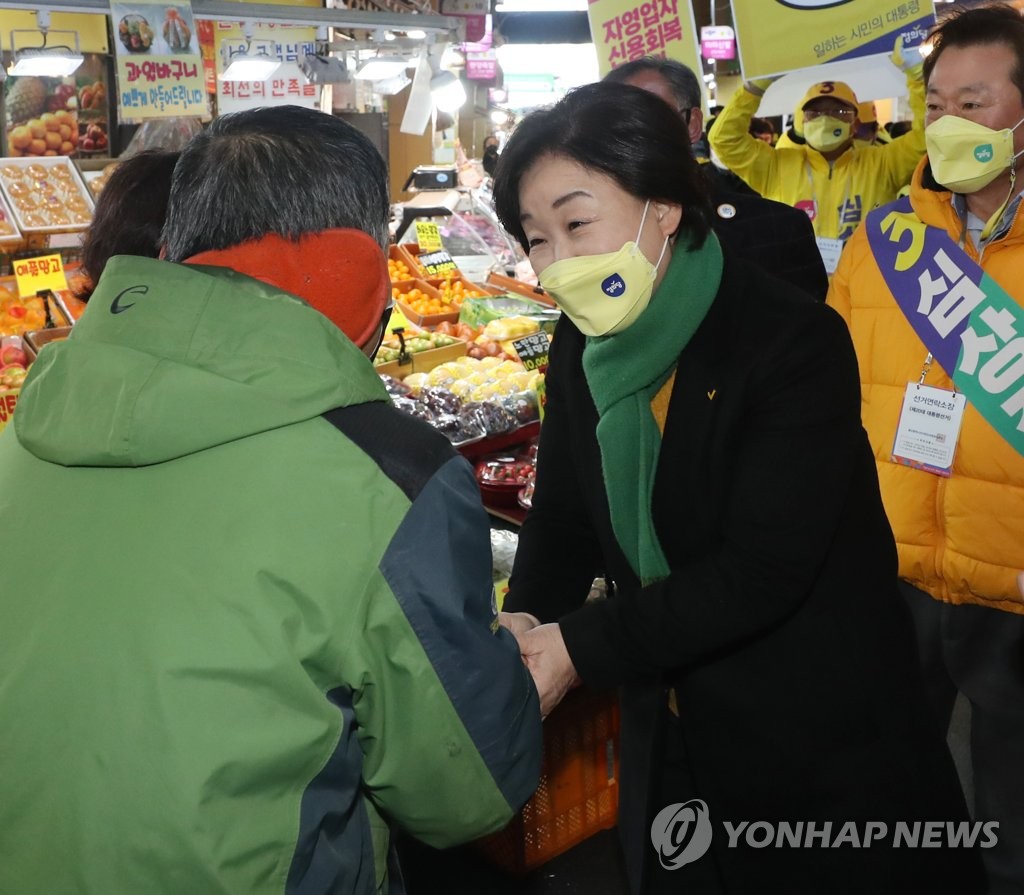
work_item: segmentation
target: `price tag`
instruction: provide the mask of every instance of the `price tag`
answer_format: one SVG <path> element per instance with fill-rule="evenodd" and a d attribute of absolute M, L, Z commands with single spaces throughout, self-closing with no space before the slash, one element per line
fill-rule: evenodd
<path fill-rule="evenodd" d="M 415 230 L 418 244 L 422 253 L 434 253 L 443 250 L 443 244 L 441 238 L 439 229 L 436 223 L 429 221 L 415 221 Z"/>
<path fill-rule="evenodd" d="M 49 290 L 57 291 L 67 289 L 67 282 L 62 260 L 60 254 L 55 254 L 27 259 L 19 259 L 14 262 L 14 269 L 19 295 L 23 297 L 35 295 L 38 291 Z"/>
<path fill-rule="evenodd" d="M 439 251 L 424 254 L 422 251 L 418 257 L 418 261 L 429 274 L 438 274 L 457 270 L 457 266 L 448 252 L 440 249 Z"/>
<path fill-rule="evenodd" d="M 550 348 L 550 338 L 546 332 L 540 331 L 511 341 L 524 367 L 528 371 L 547 368 L 548 356 Z"/>

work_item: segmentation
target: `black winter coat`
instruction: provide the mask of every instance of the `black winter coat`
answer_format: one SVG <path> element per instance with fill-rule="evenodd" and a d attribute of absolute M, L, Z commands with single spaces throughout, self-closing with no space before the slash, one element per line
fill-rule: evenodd
<path fill-rule="evenodd" d="M 564 318 L 554 337 L 533 507 L 522 528 L 506 611 L 531 611 L 543 621 L 560 621 L 568 652 L 586 686 L 623 689 L 620 827 L 634 890 L 703 893 L 812 895 L 938 893 L 965 895 L 984 891 L 979 860 L 972 850 L 890 847 L 896 822 L 967 820 L 966 808 L 942 732 L 928 712 L 909 618 L 897 591 L 897 555 L 880 497 L 873 456 L 860 421 L 858 366 L 845 324 L 828 306 L 788 296 L 791 288 L 726 254 L 722 283 L 709 313 L 679 358 L 655 484 L 652 515 L 672 573 L 665 581 L 642 589 L 612 534 L 595 431 L 597 416 L 581 367 L 584 337 Z M 810 848 L 730 846 L 723 822 L 833 822 L 833 837 L 846 821 L 886 823 L 889 836 L 867 848 Z M 715 832 L 708 855 L 679 870 L 662 871 L 650 839 L 651 820 L 662 807 L 694 798 L 706 802 Z M 615 597 L 583 605 L 593 577 L 603 572 L 618 584 Z M 668 688 L 676 690 L 678 720 L 665 708 Z"/>

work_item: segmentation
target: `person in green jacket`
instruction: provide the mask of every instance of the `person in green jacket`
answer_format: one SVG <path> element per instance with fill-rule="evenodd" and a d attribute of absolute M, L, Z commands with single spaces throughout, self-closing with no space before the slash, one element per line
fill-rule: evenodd
<path fill-rule="evenodd" d="M 201 895 L 397 892 L 389 832 L 399 827 L 432 846 L 448 846 L 502 828 L 537 786 L 542 750 L 538 696 L 512 636 L 498 626 L 491 585 L 488 526 L 470 466 L 433 430 L 394 409 L 369 359 L 384 329 L 390 293 L 384 253 L 389 212 L 384 161 L 366 138 L 339 119 L 295 106 L 222 116 L 187 146 L 176 168 L 163 240 L 165 260 L 120 256 L 109 261 L 84 315 L 66 342 L 48 345 L 33 364 L 13 421 L 0 436 L 0 513 L 22 533 L 4 554 L 0 607 L 0 892 Z"/>

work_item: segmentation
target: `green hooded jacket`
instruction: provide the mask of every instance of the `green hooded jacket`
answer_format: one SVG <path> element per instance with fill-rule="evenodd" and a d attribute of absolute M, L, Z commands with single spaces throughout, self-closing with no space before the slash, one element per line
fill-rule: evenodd
<path fill-rule="evenodd" d="M 207 894 L 388 892 L 388 827 L 396 824 L 432 846 L 448 846 L 502 827 L 537 785 L 541 748 L 538 697 L 511 635 L 497 627 L 491 587 L 488 527 L 470 467 L 437 432 L 394 409 L 371 364 L 340 330 L 299 298 L 227 269 L 123 257 L 112 259 L 71 339 L 48 346 L 32 367 L 12 423 L 0 436 L 0 514 L 19 534 L 2 553 L 0 602 L 0 893 Z"/>

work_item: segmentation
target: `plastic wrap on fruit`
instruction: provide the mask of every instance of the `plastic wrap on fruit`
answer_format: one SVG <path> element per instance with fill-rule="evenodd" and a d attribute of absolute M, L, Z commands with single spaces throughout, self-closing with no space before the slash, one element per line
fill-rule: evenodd
<path fill-rule="evenodd" d="M 438 387 L 430 386 L 421 389 L 418 400 L 436 413 L 457 415 L 461 409 L 462 401 L 450 390 Z"/>
<path fill-rule="evenodd" d="M 465 420 L 473 420 L 482 426 L 486 434 L 490 436 L 505 434 L 513 431 L 518 428 L 520 424 L 515 415 L 500 405 L 489 402 L 471 402 L 464 405 L 460 415 Z"/>
<path fill-rule="evenodd" d="M 388 393 L 393 397 L 404 396 L 408 396 L 412 394 L 412 389 L 401 381 L 387 374 L 381 374 L 380 377 Z"/>
<path fill-rule="evenodd" d="M 512 569 L 518 544 L 518 534 L 512 531 L 492 529 L 490 535 L 493 577 L 497 579 L 508 578 L 511 574 Z"/>
<path fill-rule="evenodd" d="M 523 316 L 512 316 L 491 321 L 484 327 L 483 335 L 490 339 L 501 342 L 518 338 L 539 331 L 540 327 L 538 321 L 532 318 Z"/>
<path fill-rule="evenodd" d="M 429 408 L 420 402 L 409 397 L 397 397 L 393 399 L 393 405 L 398 409 L 416 418 L 433 425 L 437 415 Z"/>
<path fill-rule="evenodd" d="M 448 438 L 453 444 L 458 445 L 482 438 L 485 434 L 482 426 L 471 420 L 465 420 L 458 415 L 442 413 L 437 415 L 433 423 L 434 427 Z"/>
<path fill-rule="evenodd" d="M 505 396 L 502 400 L 502 405 L 514 415 L 518 421 L 519 425 L 524 425 L 539 419 L 539 411 L 536 393 L 532 391 L 524 391 Z"/>

